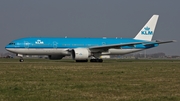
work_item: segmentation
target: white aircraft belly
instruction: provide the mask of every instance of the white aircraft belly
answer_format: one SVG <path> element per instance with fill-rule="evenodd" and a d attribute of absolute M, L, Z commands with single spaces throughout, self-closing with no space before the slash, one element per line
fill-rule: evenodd
<path fill-rule="evenodd" d="M 109 51 L 108 52 L 104 52 L 101 54 L 106 55 L 121 55 L 135 52 L 142 51 L 144 49 L 109 49 Z"/>
<path fill-rule="evenodd" d="M 69 52 L 65 50 L 68 50 L 66 49 L 53 49 L 55 48 L 51 49 L 40 49 L 32 48 L 34 49 L 24 48 L 10 48 L 6 50 L 13 52 L 14 53 L 22 54 L 35 55 L 48 55 L 59 54 L 57 55 L 61 54 L 65 54 L 63 55 L 69 54 Z"/>

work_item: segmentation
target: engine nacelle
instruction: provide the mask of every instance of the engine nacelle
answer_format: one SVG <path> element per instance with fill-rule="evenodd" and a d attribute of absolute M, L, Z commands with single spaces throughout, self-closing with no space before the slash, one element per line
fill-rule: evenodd
<path fill-rule="evenodd" d="M 87 60 L 90 55 L 91 55 L 89 49 L 83 48 L 75 48 L 77 49 L 73 49 L 72 52 L 72 58 L 75 60 Z"/>
<path fill-rule="evenodd" d="M 59 60 L 63 58 L 65 56 L 63 55 L 50 55 L 48 56 L 50 60 Z"/>

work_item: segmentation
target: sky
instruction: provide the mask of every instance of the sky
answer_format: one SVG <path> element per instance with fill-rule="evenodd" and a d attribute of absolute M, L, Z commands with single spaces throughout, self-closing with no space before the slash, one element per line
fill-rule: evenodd
<path fill-rule="evenodd" d="M 4 47 L 11 41 L 19 38 L 28 37 L 84 37 L 115 37 L 134 38 L 136 35 L 150 18 L 154 14 L 160 15 L 154 35 L 152 40 L 175 40 L 178 41 L 174 43 L 164 44 L 152 49 L 147 50 L 147 53 L 152 53 L 163 52 L 169 55 L 180 55 L 180 46 L 179 48 L 180 40 L 180 35 L 179 31 L 180 25 L 180 5 L 180 0 L 0 0 L 0 52 L 7 52 Z"/>

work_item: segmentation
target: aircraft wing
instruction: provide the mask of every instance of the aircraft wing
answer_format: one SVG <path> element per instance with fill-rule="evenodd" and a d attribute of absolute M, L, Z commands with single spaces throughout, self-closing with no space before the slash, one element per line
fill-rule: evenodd
<path fill-rule="evenodd" d="M 145 42 L 132 42 L 130 43 L 124 43 L 120 44 L 122 43 L 118 44 L 113 44 L 109 45 L 97 46 L 89 47 L 89 49 L 104 49 L 115 48 L 119 48 L 121 46 L 130 46 L 138 44 L 141 44 Z"/>
<path fill-rule="evenodd" d="M 151 41 L 147 42 L 149 41 L 145 42 L 135 42 L 127 43 L 113 44 L 109 45 L 95 46 L 89 47 L 90 50 L 108 50 L 110 48 L 120 48 L 122 46 L 131 46 L 139 44 L 142 44 L 146 46 L 147 45 L 158 44 L 162 44 L 166 43 L 175 42 L 175 40 L 165 41 L 160 41 L 154 40 L 156 41 Z M 67 49 L 67 51 L 72 51 L 72 49 Z"/>
<path fill-rule="evenodd" d="M 134 42 L 128 43 L 124 43 L 120 44 L 122 43 L 118 44 L 113 44 L 109 45 L 97 46 L 89 47 L 90 50 L 96 49 L 95 50 L 97 49 L 98 50 L 106 50 L 110 48 L 119 48 L 121 46 L 132 46 L 138 44 L 148 45 L 157 44 L 162 44 L 166 43 L 175 42 L 175 40 L 165 41 L 159 41 L 155 40 L 157 41 L 142 42 Z"/>

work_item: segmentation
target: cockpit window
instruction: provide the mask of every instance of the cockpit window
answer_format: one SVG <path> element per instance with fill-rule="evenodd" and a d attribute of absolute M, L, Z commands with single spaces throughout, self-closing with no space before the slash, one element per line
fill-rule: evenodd
<path fill-rule="evenodd" d="M 9 43 L 9 45 L 15 45 L 15 43 Z"/>

